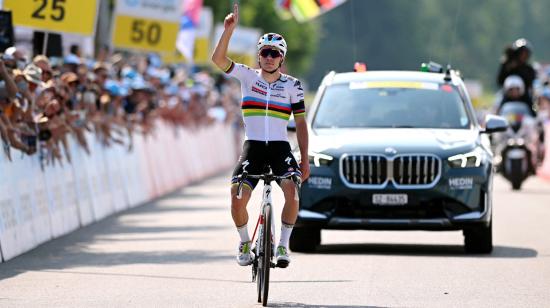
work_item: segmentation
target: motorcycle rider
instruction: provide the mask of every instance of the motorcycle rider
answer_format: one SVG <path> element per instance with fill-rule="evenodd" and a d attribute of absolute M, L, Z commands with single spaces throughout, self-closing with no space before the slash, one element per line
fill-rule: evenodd
<path fill-rule="evenodd" d="M 530 57 L 532 53 L 532 44 L 524 38 L 518 39 L 510 46 L 505 50 L 505 54 L 498 73 L 497 80 L 497 84 L 502 87 L 504 85 L 506 78 L 512 75 L 517 75 L 523 80 L 524 86 L 524 92 L 522 95 L 521 101 L 527 102 L 532 110 L 533 102 L 533 83 L 536 78 L 536 72 L 533 67 L 529 62 Z"/>
<path fill-rule="evenodd" d="M 498 103 L 496 110 L 496 114 L 499 114 L 502 107 L 506 102 L 511 102 L 513 101 L 526 103 L 532 115 L 536 117 L 536 115 L 533 109 L 533 104 L 524 101 L 523 98 L 526 91 L 524 82 L 520 76 L 516 75 L 509 75 L 505 80 L 503 84 L 502 94 L 502 98 Z"/>

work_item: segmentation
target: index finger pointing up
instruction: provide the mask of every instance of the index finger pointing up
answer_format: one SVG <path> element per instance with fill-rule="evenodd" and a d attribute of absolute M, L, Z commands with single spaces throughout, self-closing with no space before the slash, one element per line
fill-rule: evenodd
<path fill-rule="evenodd" d="M 238 20 L 239 15 L 238 8 L 238 3 L 236 2 L 235 1 L 233 9 L 233 13 L 236 19 Z"/>

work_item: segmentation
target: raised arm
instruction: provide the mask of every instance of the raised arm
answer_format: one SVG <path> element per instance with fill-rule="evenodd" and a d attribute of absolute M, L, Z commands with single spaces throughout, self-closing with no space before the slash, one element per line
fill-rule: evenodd
<path fill-rule="evenodd" d="M 8 95 L 9 99 L 13 99 L 17 96 L 18 89 L 13 79 L 8 72 L 7 69 L 4 64 L 4 61 L 0 59 L 0 80 L 4 80 L 5 81 L 5 85 Z"/>
<path fill-rule="evenodd" d="M 227 53 L 229 42 L 234 30 L 238 23 L 239 15 L 238 8 L 238 4 L 234 3 L 233 12 L 227 15 L 224 21 L 224 30 L 215 48 L 214 52 L 212 56 L 212 60 L 216 65 L 219 68 L 224 71 L 227 71 L 231 64 L 231 60 L 227 57 Z"/>

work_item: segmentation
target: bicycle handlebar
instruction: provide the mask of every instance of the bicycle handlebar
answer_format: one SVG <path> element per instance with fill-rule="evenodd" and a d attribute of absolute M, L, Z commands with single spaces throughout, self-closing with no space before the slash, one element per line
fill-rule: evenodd
<path fill-rule="evenodd" d="M 299 200 L 298 193 L 300 189 L 301 185 L 301 178 L 299 173 L 295 172 L 291 172 L 290 174 L 283 176 L 276 176 L 270 173 L 260 174 L 262 175 L 255 175 L 249 174 L 245 170 L 242 174 L 237 176 L 238 182 L 239 184 L 237 194 L 237 199 L 242 199 L 242 187 L 244 183 L 244 180 L 248 178 L 252 179 L 256 179 L 263 180 L 268 182 L 288 179 L 292 179 L 296 186 L 295 199 L 297 201 Z"/>

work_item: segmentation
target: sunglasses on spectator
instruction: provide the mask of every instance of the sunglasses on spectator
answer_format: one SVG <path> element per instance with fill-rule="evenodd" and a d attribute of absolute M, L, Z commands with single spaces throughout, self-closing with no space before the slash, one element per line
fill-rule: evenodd
<path fill-rule="evenodd" d="M 273 58 L 277 58 L 282 56 L 281 52 L 275 49 L 271 49 L 268 48 L 260 50 L 260 56 L 264 58 L 266 58 L 269 56 L 271 56 Z"/>

